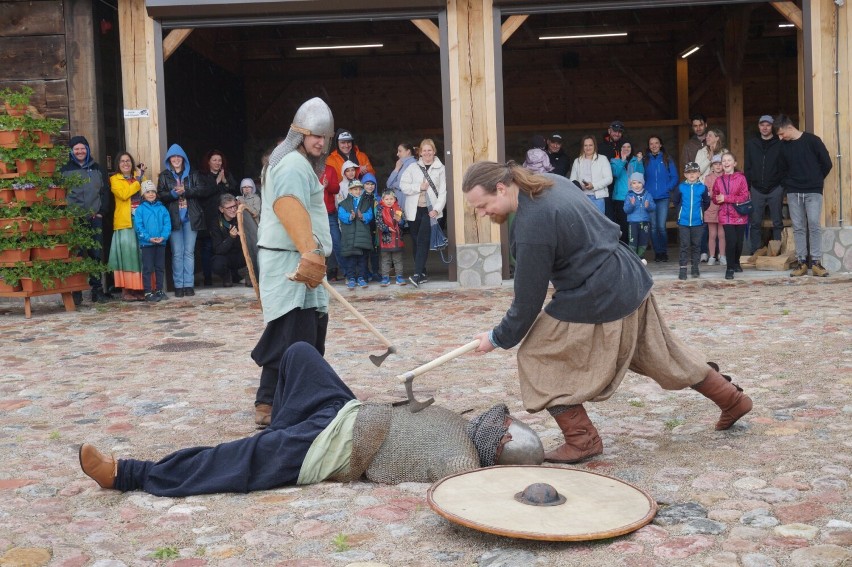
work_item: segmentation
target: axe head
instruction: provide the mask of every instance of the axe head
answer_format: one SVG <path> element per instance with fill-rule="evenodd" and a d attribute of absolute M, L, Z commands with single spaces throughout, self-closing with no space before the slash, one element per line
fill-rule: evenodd
<path fill-rule="evenodd" d="M 388 356 L 396 352 L 395 346 L 388 346 L 387 351 L 381 355 L 369 355 L 369 359 L 375 366 L 380 367 L 381 365 Z"/>

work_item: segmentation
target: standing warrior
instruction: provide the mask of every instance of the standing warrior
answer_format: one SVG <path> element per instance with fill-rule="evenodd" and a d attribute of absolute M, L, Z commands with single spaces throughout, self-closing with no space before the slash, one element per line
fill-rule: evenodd
<path fill-rule="evenodd" d="M 258 259 L 260 278 L 260 293 L 266 327 L 250 356 L 262 369 L 255 402 L 255 423 L 263 428 L 270 424 L 273 401 L 279 376 L 279 364 L 286 349 L 298 341 L 307 342 L 323 355 L 328 321 L 328 293 L 320 285 L 326 273 L 325 257 L 333 252 L 327 213 L 323 198 L 324 191 L 319 179 L 324 170 L 328 144 L 334 132 L 332 113 L 327 104 L 319 98 L 313 98 L 300 105 L 287 136 L 272 152 L 262 188 L 261 218 L 258 229 Z"/>
<path fill-rule="evenodd" d="M 547 408 L 563 432 L 566 443 L 545 455 L 545 461 L 575 463 L 603 452 L 603 444 L 582 403 L 610 398 L 629 370 L 648 376 L 665 389 L 676 390 L 691 387 L 714 402 L 723 410 L 715 429 L 726 430 L 752 409 L 752 402 L 741 389 L 705 362 L 705 358 L 674 335 L 665 323 L 651 291 L 652 279 L 636 255 L 619 243 L 619 227 L 596 212 L 593 204 L 564 177 L 533 174 L 514 163 L 478 162 L 465 173 L 462 189 L 468 202 L 479 214 L 488 216 L 495 222 L 504 223 L 511 212 L 516 214 L 510 238 L 510 251 L 516 259 L 513 302 L 500 324 L 491 331 L 479 334 L 478 352 L 488 352 L 498 347 L 508 349 L 522 342 L 517 355 L 521 393 L 527 412 L 537 412 Z M 541 311 L 551 281 L 556 290 L 550 303 Z"/>

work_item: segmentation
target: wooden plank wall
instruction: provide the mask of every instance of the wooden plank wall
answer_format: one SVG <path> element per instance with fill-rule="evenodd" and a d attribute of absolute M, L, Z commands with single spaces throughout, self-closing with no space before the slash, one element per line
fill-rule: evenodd
<path fill-rule="evenodd" d="M 0 88 L 19 88 L 25 84 L 35 90 L 31 104 L 50 117 L 69 120 L 69 104 L 67 80 L 65 36 L 63 9 L 63 3 L 59 0 L 13 1 L 0 1 L 0 81 Z"/>

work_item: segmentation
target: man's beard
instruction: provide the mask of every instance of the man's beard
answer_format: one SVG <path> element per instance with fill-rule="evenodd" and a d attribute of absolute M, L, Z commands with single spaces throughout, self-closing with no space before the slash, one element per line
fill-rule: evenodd
<path fill-rule="evenodd" d="M 489 216 L 489 217 L 491 221 L 497 224 L 504 224 L 508 218 L 508 215 L 500 214 L 493 214 Z"/>

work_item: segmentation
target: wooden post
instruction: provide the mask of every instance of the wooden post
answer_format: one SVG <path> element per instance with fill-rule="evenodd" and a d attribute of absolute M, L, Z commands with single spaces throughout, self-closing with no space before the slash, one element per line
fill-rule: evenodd
<path fill-rule="evenodd" d="M 753 8 L 743 7 L 736 10 L 732 10 L 725 23 L 725 40 L 724 53 L 726 85 L 727 143 L 728 147 L 733 153 L 741 166 L 745 163 L 744 154 L 745 144 L 744 135 L 742 66 L 747 38 L 749 16 Z"/>
<path fill-rule="evenodd" d="M 126 146 L 139 162 L 145 163 L 148 167 L 147 175 L 154 179 L 162 167 L 161 158 L 164 148 L 164 133 L 159 120 L 162 103 L 159 86 L 162 75 L 162 44 L 160 24 L 147 16 L 144 0 L 121 0 L 118 6 L 124 111 L 145 111 L 148 115 L 137 118 L 125 118 L 125 134 Z"/>
<path fill-rule="evenodd" d="M 97 96 L 98 59 L 95 53 L 95 44 L 92 0 L 78 0 L 64 3 L 65 11 L 64 15 L 66 32 L 66 53 L 69 123 L 69 136 L 82 135 L 87 137 L 93 155 L 98 162 L 104 164 L 105 153 L 103 124 Z"/>
<path fill-rule="evenodd" d="M 689 109 L 689 91 L 688 60 L 678 56 L 676 62 L 676 89 L 678 129 L 678 141 L 677 150 L 668 152 L 674 156 L 681 156 L 681 150 L 690 138 L 689 118 L 690 114 Z M 685 164 L 678 164 L 681 170 Z"/>
<path fill-rule="evenodd" d="M 460 187 L 465 170 L 477 160 L 497 160 L 496 82 L 494 60 L 494 35 L 493 6 L 491 0 L 447 0 L 447 15 L 449 62 L 450 109 L 452 128 L 452 163 L 454 219 L 457 244 L 469 244 L 499 242 L 499 226 L 484 218 L 477 218 L 466 204 Z"/>
<path fill-rule="evenodd" d="M 440 30 L 430 19 L 414 19 L 410 21 L 413 24 L 437 46 L 440 47 Z"/>

